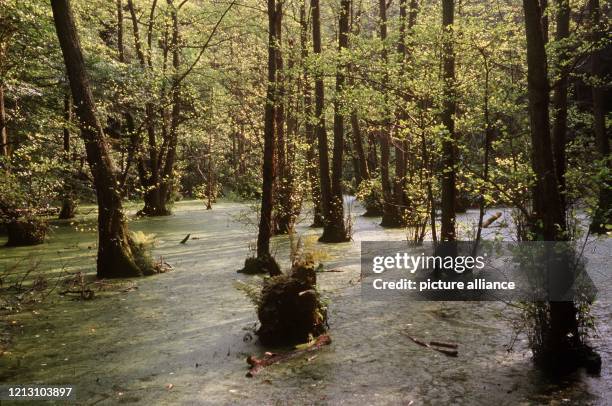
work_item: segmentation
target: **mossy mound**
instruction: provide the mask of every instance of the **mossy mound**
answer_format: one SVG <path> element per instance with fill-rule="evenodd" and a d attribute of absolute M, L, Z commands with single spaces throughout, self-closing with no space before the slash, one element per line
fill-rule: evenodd
<path fill-rule="evenodd" d="M 250 257 L 245 260 L 245 263 L 243 268 L 237 271 L 238 273 L 251 274 L 249 275 L 260 274 L 268 274 L 271 276 L 276 276 L 282 274 L 280 267 L 272 256 L 268 255 L 262 257 Z"/>
<path fill-rule="evenodd" d="M 6 226 L 8 237 L 7 246 L 27 246 L 43 244 L 49 227 L 45 221 L 35 218 L 22 218 L 20 219 L 15 219 L 7 222 Z"/>
<path fill-rule="evenodd" d="M 325 332 L 327 319 L 326 308 L 321 302 L 319 295 L 316 289 L 316 273 L 312 263 L 295 265 L 290 274 L 272 277 L 265 281 L 258 310 L 258 315 L 261 326 L 257 333 L 262 344 L 271 346 L 288 345 L 303 343 Z"/>

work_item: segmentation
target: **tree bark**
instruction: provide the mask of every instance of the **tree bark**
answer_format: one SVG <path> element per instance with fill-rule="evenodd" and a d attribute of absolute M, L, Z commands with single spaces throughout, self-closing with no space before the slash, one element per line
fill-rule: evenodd
<path fill-rule="evenodd" d="M 355 172 L 356 180 L 356 187 L 359 187 L 361 181 L 370 179 L 370 172 L 368 166 L 368 160 L 364 149 L 363 140 L 363 136 L 360 124 L 358 110 L 355 108 L 351 111 L 350 118 L 353 146 L 357 161 L 357 167 Z M 351 31 L 354 36 L 358 35 L 360 31 L 360 24 L 355 22 L 355 17 L 353 11 L 351 14 Z M 349 86 L 353 87 L 355 82 L 353 73 L 354 69 L 353 63 L 349 67 Z M 361 13 L 361 8 L 356 12 L 359 16 Z"/>
<path fill-rule="evenodd" d="M 552 131 L 553 151 L 557 181 L 559 186 L 562 209 L 565 213 L 566 202 L 565 191 L 565 153 L 567 133 L 568 85 L 568 78 L 569 72 L 566 66 L 568 57 L 566 44 L 560 44 L 561 49 L 559 53 L 558 64 L 558 72 L 560 77 L 554 90 L 553 103 L 554 118 Z M 556 0 L 557 4 L 556 26 L 555 41 L 560 42 L 569 37 L 570 11 L 569 0 Z"/>
<path fill-rule="evenodd" d="M 268 48 L 268 80 L 266 102 L 264 116 L 264 144 L 262 196 L 261 205 L 259 229 L 257 241 L 257 258 L 264 260 L 270 257 L 270 240 L 272 233 L 273 186 L 275 179 L 275 161 L 274 157 L 275 145 L 275 108 L 277 100 L 276 87 L 276 81 L 277 77 L 276 72 L 276 4 L 275 0 L 268 0 L 267 5 L 269 25 Z"/>
<path fill-rule="evenodd" d="M 116 0 L 117 18 L 117 45 L 118 55 L 119 61 L 123 63 L 125 60 L 124 50 L 123 31 L 123 7 L 122 0 Z"/>
<path fill-rule="evenodd" d="M 324 228 L 323 233 L 319 240 L 326 242 L 332 242 L 337 239 L 345 242 L 346 237 L 343 225 L 341 230 L 336 230 L 334 226 L 335 214 L 337 217 L 338 209 L 337 204 L 334 204 L 334 196 L 332 192 L 332 183 L 330 178 L 328 146 L 324 113 L 324 83 L 321 71 L 317 70 L 315 73 L 315 116 L 316 120 L 315 131 L 317 136 L 319 159 L 319 171 L 321 194 L 321 204 L 323 215 Z M 313 51 L 315 55 L 320 56 L 321 52 L 321 33 L 320 10 L 319 0 L 311 0 L 312 23 L 313 39 Z M 340 213 L 343 210 L 340 204 Z M 343 221 L 341 213 L 341 221 Z"/>
<path fill-rule="evenodd" d="M 389 164 L 390 160 L 391 128 L 390 112 L 385 95 L 385 102 L 380 132 L 381 163 L 380 168 L 383 197 L 383 210 L 381 226 L 386 227 L 398 227 L 402 225 L 399 216 L 398 206 L 390 178 Z M 379 34 L 380 41 L 383 43 L 381 55 L 385 70 L 388 63 L 388 55 L 387 48 L 385 43 L 387 39 L 387 18 L 386 14 L 387 2 L 384 0 L 379 0 L 379 17 L 380 21 Z M 384 83 L 388 82 L 389 78 L 386 70 L 383 79 Z"/>
<path fill-rule="evenodd" d="M 180 56 L 181 50 L 179 42 L 180 33 L 179 30 L 178 11 L 174 4 L 173 0 L 167 0 L 168 5 L 171 7 L 172 31 L 171 47 L 172 53 L 172 65 L 173 71 L 170 90 L 171 104 L 172 105 L 168 135 L 169 139 L 167 143 L 168 146 L 166 152 L 164 165 L 162 170 L 159 189 L 160 199 L 160 205 L 156 215 L 167 215 L 171 213 L 166 206 L 170 200 L 170 196 L 172 192 L 174 164 L 176 159 L 176 152 L 178 141 L 178 134 L 181 110 L 181 89 L 180 74 L 179 70 L 181 61 Z"/>
<path fill-rule="evenodd" d="M 537 179 L 533 192 L 533 202 L 534 208 L 532 227 L 536 240 L 551 241 L 558 241 L 565 239 L 565 215 L 561 201 L 561 196 L 555 171 L 549 121 L 549 91 L 547 61 L 545 46 L 545 31 L 541 25 L 542 13 L 538 0 L 523 0 L 527 44 L 528 88 L 531 141 L 532 145 L 532 167 Z M 539 352 L 544 363 L 557 363 L 571 355 L 575 355 L 576 344 L 579 340 L 578 328 L 576 320 L 576 309 L 573 301 L 567 302 L 548 302 L 549 312 L 548 321 L 538 327 L 543 330 L 544 341 Z"/>
<path fill-rule="evenodd" d="M 286 100 L 286 81 L 282 51 L 282 31 L 283 1 L 277 1 L 276 6 L 275 20 L 276 42 L 275 46 L 276 72 L 277 104 L 275 110 L 276 148 L 276 167 L 277 171 L 276 184 L 274 190 L 276 195 L 273 224 L 275 234 L 288 234 L 293 225 L 292 189 L 289 177 L 289 167 L 290 163 L 287 156 L 287 142 L 288 130 L 286 133 L 286 123 L 288 125 L 285 108 Z"/>
<path fill-rule="evenodd" d="M 76 206 L 75 203 L 75 197 L 73 187 L 73 178 L 74 174 L 71 170 L 64 181 L 62 206 L 59 215 L 59 219 L 69 219 L 74 218 Z M 70 152 L 70 145 L 71 139 L 69 126 L 72 121 L 72 105 L 70 93 L 68 90 L 64 97 L 64 114 L 63 139 L 64 159 L 69 165 L 71 161 Z"/>
<path fill-rule="evenodd" d="M 81 48 L 69 2 L 69 0 L 52 0 L 51 2 L 56 30 L 64 59 L 83 140 L 85 144 L 87 159 L 92 172 L 98 203 L 98 231 L 99 235 L 97 265 L 97 273 L 99 277 L 120 277 L 141 276 L 145 270 L 140 268 L 135 262 L 127 224 L 123 213 L 120 193 L 117 189 L 117 179 L 115 167 L 111 159 L 101 125 L 96 116 L 95 105 L 86 73 Z"/>
<path fill-rule="evenodd" d="M 335 88 L 336 92 L 334 100 L 334 124 L 333 131 L 334 137 L 332 163 L 331 186 L 331 193 L 329 205 L 329 211 L 320 241 L 325 242 L 341 242 L 348 241 L 347 230 L 345 229 L 344 218 L 342 184 L 342 174 L 344 143 L 344 117 L 342 111 L 341 99 L 345 84 L 346 65 L 340 62 L 336 69 L 336 81 Z M 338 45 L 338 52 L 343 53 L 348 47 L 349 18 L 350 12 L 350 0 L 341 0 L 340 5 Z"/>
<path fill-rule="evenodd" d="M 9 146 L 7 126 L 7 122 L 5 106 L 4 89 L 4 84 L 0 79 L 0 145 L 0 151 L 2 156 L 9 157 Z"/>
<path fill-rule="evenodd" d="M 443 104 L 442 123 L 447 130 L 442 145 L 442 160 L 443 172 L 442 176 L 441 219 L 441 241 L 456 241 L 455 231 L 456 179 L 456 140 L 454 116 L 456 111 L 455 90 L 455 59 L 453 41 L 454 7 L 454 0 L 443 0 L 442 5 L 444 37 L 443 54 L 443 73 L 444 89 L 443 93 L 444 99 Z"/>
<path fill-rule="evenodd" d="M 306 153 L 307 176 L 310 184 L 313 206 L 313 220 L 312 227 L 323 227 L 323 217 L 321 205 L 321 194 L 319 180 L 319 176 L 317 173 L 317 157 L 315 128 L 312 123 L 312 101 L 311 84 L 306 61 L 308 57 L 308 28 L 306 8 L 303 5 L 300 10 L 300 14 L 301 34 L 300 38 L 301 48 L 301 55 L 303 67 L 303 93 L 305 124 L 305 138 L 308 145 Z"/>
<path fill-rule="evenodd" d="M 602 50 L 596 49 L 591 56 L 591 73 L 595 84 L 591 87 L 592 95 L 593 125 L 596 144 L 599 155 L 599 159 L 607 159 L 606 164 L 609 171 L 612 171 L 612 161 L 610 158 L 610 144 L 609 137 L 606 126 L 606 118 L 605 71 L 602 60 Z M 592 233 L 603 234 L 607 232 L 606 225 L 612 224 L 612 184 L 609 182 L 601 182 L 600 186 L 598 202 L 595 210 L 590 228 Z M 599 0 L 589 0 L 589 7 L 592 30 L 592 41 L 600 41 L 605 34 L 602 29 L 600 18 L 601 11 L 600 9 Z"/>

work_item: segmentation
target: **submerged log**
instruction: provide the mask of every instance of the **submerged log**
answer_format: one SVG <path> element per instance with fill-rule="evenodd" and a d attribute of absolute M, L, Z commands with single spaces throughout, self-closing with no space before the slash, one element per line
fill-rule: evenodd
<path fill-rule="evenodd" d="M 297 349 L 288 353 L 280 354 L 270 353 L 266 353 L 263 358 L 258 358 L 252 355 L 248 357 L 246 361 L 250 365 L 250 369 L 245 376 L 252 377 L 268 366 L 296 358 L 304 354 L 315 351 L 323 347 L 323 346 L 331 344 L 331 339 L 329 335 L 325 334 L 320 336 L 311 344 L 304 348 Z"/>
<path fill-rule="evenodd" d="M 458 345 L 449 343 L 444 343 L 436 341 L 430 341 L 430 343 L 420 340 L 405 333 L 401 333 L 415 343 L 423 347 L 428 348 L 452 357 L 458 357 L 458 350 L 457 352 Z M 438 348 L 440 347 L 447 347 L 445 348 Z M 445 349 L 449 347 L 451 349 Z"/>

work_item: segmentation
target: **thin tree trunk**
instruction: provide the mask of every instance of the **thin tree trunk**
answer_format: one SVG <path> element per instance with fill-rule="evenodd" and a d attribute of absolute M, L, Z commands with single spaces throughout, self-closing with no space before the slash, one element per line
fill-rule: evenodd
<path fill-rule="evenodd" d="M 285 234 L 289 233 L 292 226 L 292 214 L 293 210 L 291 202 L 291 186 L 289 180 L 289 161 L 287 158 L 287 135 L 285 126 L 287 121 L 285 108 L 286 102 L 286 81 L 282 51 L 282 32 L 283 2 L 277 0 L 276 7 L 276 18 L 275 22 L 276 38 L 275 59 L 276 57 L 276 71 L 277 77 L 276 84 L 278 99 L 275 112 L 276 146 L 276 167 L 277 171 L 276 184 L 274 189 L 276 197 L 274 202 L 275 206 L 273 222 L 273 226 L 275 234 Z"/>
<path fill-rule="evenodd" d="M 344 140 L 344 118 L 341 109 L 341 103 L 340 98 L 345 86 L 345 76 L 346 66 L 341 63 L 336 68 L 336 86 L 335 84 L 336 96 L 334 99 L 334 124 L 333 131 L 334 137 L 332 163 L 331 184 L 328 206 L 328 211 L 325 219 L 323 233 L 319 240 L 323 242 L 343 242 L 348 240 L 347 231 L 345 228 L 344 217 L 342 187 L 342 175 Z M 341 4 L 339 20 L 338 51 L 343 53 L 343 50 L 348 48 L 348 37 L 350 4 L 350 0 L 341 0 Z M 319 33 L 319 53 L 320 51 L 320 31 Z M 315 13 L 319 14 L 318 6 Z M 313 16 L 315 11 L 313 6 Z"/>
<path fill-rule="evenodd" d="M 483 146 L 483 172 L 482 174 L 484 183 L 480 190 L 479 203 L 479 212 L 476 236 L 473 247 L 472 254 L 476 255 L 482 232 L 484 216 L 486 209 L 486 201 L 485 196 L 489 172 L 489 157 L 491 141 L 493 129 L 491 122 L 489 108 L 489 102 L 490 94 L 489 83 L 490 71 L 488 59 L 485 53 L 486 51 L 482 51 L 485 72 L 484 95 L 484 116 L 485 126 Z"/>
<path fill-rule="evenodd" d="M 274 158 L 275 144 L 275 108 L 277 100 L 276 87 L 276 81 L 277 77 L 276 72 L 276 7 L 275 0 L 267 0 L 269 26 L 268 49 L 268 77 L 267 96 L 264 117 L 264 144 L 262 196 L 259 229 L 257 241 L 257 258 L 264 260 L 270 259 L 270 240 L 272 233 L 273 186 L 275 178 L 275 162 Z"/>
<path fill-rule="evenodd" d="M 454 116 L 456 111 L 455 92 L 455 59 L 453 41 L 454 7 L 454 0 L 443 0 L 442 5 L 444 37 L 443 58 L 444 99 L 443 104 L 442 123 L 447 130 L 442 145 L 442 162 L 443 172 L 442 176 L 441 221 L 441 241 L 456 241 L 455 227 L 456 185 L 456 140 Z"/>
<path fill-rule="evenodd" d="M 554 91 L 553 104 L 554 118 L 552 132 L 553 150 L 556 174 L 560 192 L 561 204 L 561 208 L 565 213 L 566 202 L 565 191 L 565 156 L 567 124 L 568 94 L 568 77 L 569 73 L 566 64 L 568 59 L 566 45 L 561 43 L 569 36 L 570 12 L 569 0 L 556 0 L 557 4 L 556 26 L 555 41 L 560 42 L 561 50 L 558 61 L 560 78 Z"/>
<path fill-rule="evenodd" d="M 332 189 L 329 166 L 329 157 L 324 112 L 324 84 L 322 74 L 317 70 L 315 74 L 315 113 L 316 121 L 315 132 L 317 136 L 319 159 L 319 169 L 321 196 L 321 204 L 323 215 L 324 229 L 321 241 L 324 235 L 326 241 L 334 221 L 334 213 L 338 211 L 334 209 Z M 319 0 L 311 0 L 312 23 L 313 39 L 313 51 L 315 55 L 320 56 L 321 52 L 321 33 L 320 10 Z"/>
<path fill-rule="evenodd" d="M 81 131 L 81 135 L 85 143 L 87 159 L 92 172 L 98 203 L 98 231 L 99 235 L 97 265 L 98 277 L 123 277 L 138 276 L 149 270 L 141 269 L 135 262 L 125 216 L 122 211 L 121 193 L 117 188 L 117 179 L 115 167 L 111 159 L 101 125 L 96 115 L 94 102 L 86 72 L 80 45 L 71 9 L 68 0 L 51 0 L 55 26 L 63 55 Z"/>
<path fill-rule="evenodd" d="M 350 118 L 353 146 L 357 161 L 357 167 L 355 171 L 356 181 L 356 186 L 359 187 L 361 181 L 370 179 L 370 175 L 368 165 L 368 161 L 364 149 L 363 140 L 363 136 L 360 124 L 358 112 L 356 108 L 351 111 Z M 356 22 L 353 11 L 351 6 L 351 31 L 354 36 L 359 35 L 360 29 L 360 24 Z M 355 85 L 355 81 L 353 73 L 354 69 L 353 64 L 349 64 L 349 86 L 352 87 Z M 356 12 L 359 16 L 361 13 L 361 8 Z"/>
<path fill-rule="evenodd" d="M 117 16 L 117 43 L 118 55 L 119 61 L 123 63 L 125 60 L 124 52 L 123 31 L 123 7 L 122 0 L 116 0 Z"/>
<path fill-rule="evenodd" d="M 4 88 L 4 84 L 0 79 L 0 141 L 1 147 L 0 151 L 2 156 L 9 157 L 9 145 L 7 127 L 7 121 L 5 107 Z"/>
<path fill-rule="evenodd" d="M 381 226 L 386 227 L 398 227 L 398 213 L 397 206 L 390 179 L 389 167 L 390 157 L 391 121 L 389 115 L 390 113 L 385 96 L 384 115 L 380 131 L 381 163 L 380 171 L 383 196 L 383 210 Z M 388 62 L 388 56 L 385 42 L 387 38 L 387 19 L 386 14 L 387 2 L 384 0 L 379 0 L 379 16 L 380 22 L 379 33 L 379 37 L 382 43 L 382 55 L 383 69 L 386 69 Z M 384 83 L 388 82 L 388 75 L 385 71 L 383 79 Z"/>
<path fill-rule="evenodd" d="M 180 116 L 181 99 L 180 95 L 181 89 L 179 75 L 180 63 L 180 53 L 181 51 L 179 42 L 180 32 L 179 33 L 178 11 L 172 0 L 167 0 L 168 5 L 171 7 L 172 31 L 171 47 L 172 53 L 172 64 L 173 72 L 170 91 L 172 107 L 170 119 L 170 125 L 168 133 L 169 141 L 161 175 L 159 190 L 159 208 L 156 215 L 167 215 L 171 213 L 166 206 L 170 200 L 170 196 L 172 192 L 174 164 L 176 159 L 176 152 L 178 141 L 178 135 Z"/>
<path fill-rule="evenodd" d="M 316 143 L 315 128 L 312 123 L 312 94 L 311 83 L 306 63 L 308 56 L 308 29 L 307 14 L 310 15 L 310 6 L 307 13 L 306 8 L 303 4 L 300 9 L 300 14 L 301 34 L 300 38 L 302 63 L 303 69 L 303 93 L 305 124 L 305 139 L 308 146 L 306 153 L 306 169 L 311 191 L 313 207 L 313 222 L 311 227 L 323 227 L 323 217 L 321 203 L 321 196 L 319 180 L 319 176 L 317 172 L 317 148 Z"/>
<path fill-rule="evenodd" d="M 69 219 L 74 218 L 76 205 L 75 204 L 75 197 L 73 187 L 73 178 L 74 174 L 71 170 L 68 174 L 67 179 L 64 179 L 64 183 L 62 205 L 59 215 L 59 219 Z M 70 149 L 71 139 L 69 126 L 72 121 L 72 105 L 70 91 L 67 91 L 64 97 L 64 107 L 63 144 L 64 160 L 70 165 L 72 160 L 70 156 Z"/>

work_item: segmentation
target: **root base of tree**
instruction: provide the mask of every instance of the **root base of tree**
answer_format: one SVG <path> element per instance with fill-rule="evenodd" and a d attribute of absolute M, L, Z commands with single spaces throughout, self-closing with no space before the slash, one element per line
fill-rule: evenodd
<path fill-rule="evenodd" d="M 273 277 L 266 281 L 262 291 L 261 303 L 258 309 L 258 317 L 261 325 L 257 333 L 262 344 L 271 346 L 282 345 L 288 345 L 308 342 L 310 338 L 318 336 L 326 331 L 326 310 L 321 303 L 316 288 L 316 273 L 312 264 L 296 265 L 289 275 L 281 275 Z"/>
<path fill-rule="evenodd" d="M 254 257 L 250 257 L 245 260 L 245 263 L 243 268 L 237 271 L 238 273 L 251 274 L 268 274 L 272 276 L 280 275 L 282 273 L 279 266 L 275 260 L 272 256 L 266 256 L 262 258 Z"/>
<path fill-rule="evenodd" d="M 348 236 L 346 230 L 342 227 L 338 227 L 328 226 L 324 228 L 323 233 L 318 240 L 319 242 L 332 243 L 339 243 L 346 242 L 350 241 L 350 237 Z"/>
<path fill-rule="evenodd" d="M 574 347 L 563 350 L 553 351 L 555 350 L 546 351 L 538 355 L 534 360 L 537 366 L 541 368 L 543 371 L 555 376 L 565 375 L 573 372 L 580 368 L 585 368 L 588 374 L 598 375 L 601 371 L 602 361 L 600 355 L 587 345 L 582 345 L 578 347 Z"/>
<path fill-rule="evenodd" d="M 23 219 L 19 220 L 14 220 L 6 223 L 6 227 L 8 236 L 8 240 L 5 246 L 30 246 L 44 243 L 48 228 L 46 222 L 36 219 Z"/>

